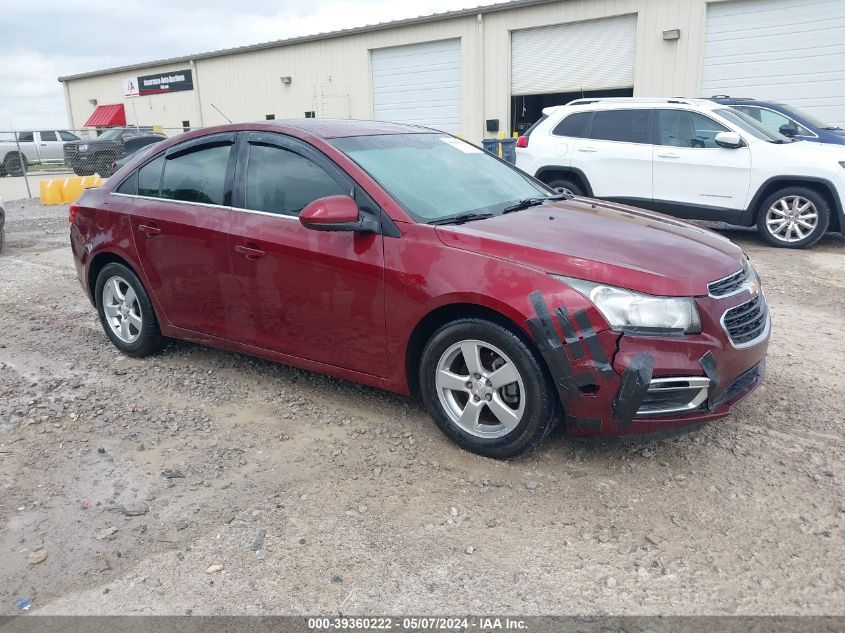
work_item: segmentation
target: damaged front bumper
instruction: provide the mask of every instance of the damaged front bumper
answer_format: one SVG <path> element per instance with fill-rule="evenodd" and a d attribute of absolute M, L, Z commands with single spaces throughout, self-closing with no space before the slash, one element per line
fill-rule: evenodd
<path fill-rule="evenodd" d="M 531 297 L 536 316 L 528 320 L 528 326 L 550 370 L 566 413 L 567 433 L 575 437 L 613 437 L 661 432 L 693 425 L 726 416 L 733 406 L 748 396 L 763 380 L 769 329 L 752 345 L 737 348 L 721 330 L 711 323 L 702 334 L 678 336 L 648 336 L 604 330 L 596 333 L 587 310 L 571 315 L 563 308 L 550 309 L 538 292 Z"/>

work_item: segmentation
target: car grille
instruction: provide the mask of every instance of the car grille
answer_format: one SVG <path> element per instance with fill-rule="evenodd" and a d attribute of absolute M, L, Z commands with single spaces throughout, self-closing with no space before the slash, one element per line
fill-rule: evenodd
<path fill-rule="evenodd" d="M 722 323 L 732 342 L 736 346 L 744 346 L 753 342 L 761 336 L 766 330 L 768 321 L 768 308 L 762 295 L 757 295 L 752 299 L 725 312 Z"/>
<path fill-rule="evenodd" d="M 712 282 L 708 286 L 708 292 L 713 297 L 722 297 L 730 295 L 740 290 L 748 279 L 748 268 L 743 265 L 743 269 L 725 278 Z"/>
<path fill-rule="evenodd" d="M 66 144 L 64 147 L 64 154 L 66 158 L 73 158 L 77 156 L 79 152 L 77 146 L 75 145 Z"/>

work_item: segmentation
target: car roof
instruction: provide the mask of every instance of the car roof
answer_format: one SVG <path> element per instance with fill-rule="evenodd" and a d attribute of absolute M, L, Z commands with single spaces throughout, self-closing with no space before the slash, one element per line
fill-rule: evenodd
<path fill-rule="evenodd" d="M 347 119 L 308 118 L 302 119 L 280 119 L 269 121 L 261 121 L 262 124 L 276 125 L 280 127 L 293 128 L 324 139 L 357 136 L 417 133 L 439 133 L 433 129 L 415 125 L 379 121 Z"/>

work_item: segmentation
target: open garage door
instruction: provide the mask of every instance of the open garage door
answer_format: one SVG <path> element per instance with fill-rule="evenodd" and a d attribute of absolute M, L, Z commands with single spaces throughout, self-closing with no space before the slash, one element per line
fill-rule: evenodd
<path fill-rule="evenodd" d="M 582 96 L 633 96 L 637 24 L 637 15 L 622 15 L 613 17 L 513 31 L 511 38 L 511 60 L 512 130 L 520 132 L 540 117 L 542 108 L 566 103 Z"/>
<path fill-rule="evenodd" d="M 456 39 L 372 50 L 372 71 L 374 118 L 378 120 L 424 125 L 450 133 L 460 133 L 462 112 L 461 95 L 461 57 L 460 40 Z"/>
<path fill-rule="evenodd" d="M 802 2 L 791 0 L 736 0 L 731 2 L 708 4 L 702 81 L 702 95 L 708 97 L 718 94 L 781 101 L 801 109 L 823 120 L 845 126 L 845 0 L 814 0 Z"/>

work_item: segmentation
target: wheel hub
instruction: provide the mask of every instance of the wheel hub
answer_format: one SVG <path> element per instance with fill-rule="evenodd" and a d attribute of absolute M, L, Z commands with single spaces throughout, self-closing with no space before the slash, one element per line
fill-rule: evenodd
<path fill-rule="evenodd" d="M 494 392 L 489 380 L 482 374 L 479 379 L 474 377 L 468 382 L 468 389 L 474 400 L 477 401 L 483 400 L 490 401 Z"/>

